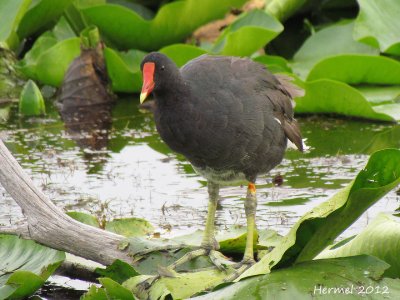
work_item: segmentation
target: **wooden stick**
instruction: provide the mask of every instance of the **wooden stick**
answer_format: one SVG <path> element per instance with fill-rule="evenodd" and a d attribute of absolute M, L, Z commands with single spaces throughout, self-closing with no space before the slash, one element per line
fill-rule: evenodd
<path fill-rule="evenodd" d="M 27 229 L 15 234 L 22 234 L 22 237 L 34 240 L 46 246 L 73 254 L 106 265 L 111 264 L 116 258 L 124 261 L 130 263 L 131 259 L 126 252 L 119 249 L 118 246 L 124 239 L 124 237 L 116 234 L 89 226 L 74 220 L 64 213 L 56 206 L 35 186 L 33 182 L 18 163 L 0 139 L 0 183 L 21 208 L 23 213 L 27 219 Z"/>

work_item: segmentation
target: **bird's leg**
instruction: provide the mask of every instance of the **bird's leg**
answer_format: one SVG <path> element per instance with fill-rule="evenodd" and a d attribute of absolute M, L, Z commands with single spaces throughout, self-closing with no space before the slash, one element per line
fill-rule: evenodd
<path fill-rule="evenodd" d="M 255 263 L 253 247 L 254 243 L 254 236 L 256 233 L 256 227 L 255 218 L 257 203 L 256 192 L 256 188 L 254 183 L 250 182 L 248 186 L 246 198 L 244 205 L 247 222 L 247 235 L 245 251 L 242 261 L 235 267 L 236 271 L 227 277 L 224 281 L 228 282 L 232 281 L 238 277 L 246 270 Z"/>
<path fill-rule="evenodd" d="M 255 218 L 257 203 L 256 192 L 256 188 L 254 183 L 249 183 L 248 186 L 246 198 L 244 206 L 245 207 L 245 211 L 247 222 L 247 235 L 246 246 L 244 256 L 242 262 L 246 264 L 255 264 L 253 248 L 254 242 L 254 236 L 256 229 Z"/>
<path fill-rule="evenodd" d="M 219 244 L 215 238 L 215 216 L 218 202 L 219 194 L 219 185 L 213 182 L 208 182 L 208 187 L 209 199 L 207 219 L 204 233 L 202 242 L 199 249 L 191 251 L 167 267 L 167 269 L 172 270 L 176 269 L 178 266 L 183 264 L 197 257 L 207 255 L 210 259 L 219 269 L 224 270 L 227 268 L 226 264 L 227 260 L 222 254 L 215 250 L 219 250 Z"/>
<path fill-rule="evenodd" d="M 209 198 L 207 218 L 205 229 L 201 246 L 202 248 L 212 250 L 219 250 L 219 244 L 215 238 L 215 216 L 218 202 L 219 198 L 219 185 L 212 182 L 208 182 L 208 190 Z"/>

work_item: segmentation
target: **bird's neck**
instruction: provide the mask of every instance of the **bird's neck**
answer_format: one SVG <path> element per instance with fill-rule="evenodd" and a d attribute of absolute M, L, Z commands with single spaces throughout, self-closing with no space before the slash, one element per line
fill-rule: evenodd
<path fill-rule="evenodd" d="M 185 101 L 190 95 L 190 86 L 180 77 L 175 77 L 170 79 L 163 87 L 153 91 L 154 97 L 156 101 L 159 108 L 165 107 L 169 107 L 178 105 L 182 105 Z"/>

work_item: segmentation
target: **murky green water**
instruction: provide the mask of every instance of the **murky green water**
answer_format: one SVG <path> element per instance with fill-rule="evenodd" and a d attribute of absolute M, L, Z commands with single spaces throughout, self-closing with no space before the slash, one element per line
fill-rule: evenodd
<path fill-rule="evenodd" d="M 206 214 L 207 202 L 207 193 L 204 180 L 196 174 L 184 158 L 170 151 L 159 138 L 150 113 L 139 111 L 136 98 L 118 99 L 112 111 L 112 123 L 101 124 L 99 116 L 84 115 L 78 123 L 66 129 L 56 110 L 48 104 L 48 115 L 44 118 L 19 119 L 13 111 L 11 119 L 7 124 L 0 124 L 0 136 L 37 185 L 60 207 L 66 210 L 75 210 L 104 215 L 108 218 L 135 216 L 148 219 L 162 232 L 170 231 L 174 235 L 201 228 Z M 381 148 L 400 146 L 400 126 L 321 117 L 298 118 L 304 135 L 311 150 L 304 154 L 289 149 L 282 164 L 270 173 L 258 179 L 258 196 L 259 204 L 257 216 L 259 226 L 272 228 L 284 234 L 300 216 L 347 184 L 365 164 L 370 153 Z M 221 190 L 222 199 L 217 218 L 217 224 L 220 229 L 233 224 L 245 224 L 245 219 L 242 199 L 246 191 L 246 187 L 232 186 Z M 399 198 L 393 191 L 367 212 L 345 235 L 353 234 L 363 228 L 375 214 L 381 211 L 391 211 L 399 206 Z M 0 224 L 13 223 L 22 217 L 20 209 L 0 187 Z M 271 180 L 279 174 L 283 175 L 283 184 L 275 187 Z M 83 127 L 86 133 L 78 133 Z"/>

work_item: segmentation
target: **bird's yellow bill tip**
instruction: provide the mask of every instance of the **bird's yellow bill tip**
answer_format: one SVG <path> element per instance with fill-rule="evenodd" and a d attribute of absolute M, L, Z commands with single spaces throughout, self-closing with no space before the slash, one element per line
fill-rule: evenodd
<path fill-rule="evenodd" d="M 148 95 L 148 93 L 146 92 L 142 92 L 140 95 L 140 104 L 144 104 L 143 103 L 146 99 Z"/>

